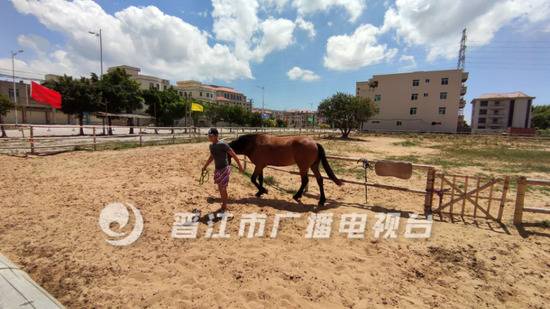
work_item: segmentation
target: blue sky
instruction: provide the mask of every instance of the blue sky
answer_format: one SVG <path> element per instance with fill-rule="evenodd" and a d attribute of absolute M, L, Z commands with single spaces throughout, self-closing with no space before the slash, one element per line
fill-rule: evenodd
<path fill-rule="evenodd" d="M 456 64 L 460 33 L 463 27 L 468 27 L 469 36 L 466 68 L 469 73 L 467 100 L 486 92 L 522 91 L 537 97 L 535 104 L 550 104 L 550 1 L 532 0 L 519 2 L 511 0 L 492 1 L 486 0 L 457 1 L 413 0 L 384 1 L 366 0 L 308 0 L 112 1 L 66 3 L 61 0 L 32 1 L 28 0 L 2 1 L 0 5 L 0 73 L 9 73 L 11 67 L 10 50 L 25 49 L 17 64 L 18 74 L 38 77 L 46 73 L 64 73 L 77 75 L 99 70 L 97 40 L 85 32 L 102 28 L 105 34 L 104 54 L 106 66 L 124 64 L 142 67 L 143 73 L 168 78 L 173 82 L 189 78 L 235 87 L 254 100 L 256 106 L 261 105 L 261 91 L 257 86 L 266 86 L 265 108 L 287 109 L 294 108 L 315 108 L 320 101 L 338 91 L 353 93 L 356 81 L 365 80 L 375 74 L 409 71 L 454 68 Z"/>

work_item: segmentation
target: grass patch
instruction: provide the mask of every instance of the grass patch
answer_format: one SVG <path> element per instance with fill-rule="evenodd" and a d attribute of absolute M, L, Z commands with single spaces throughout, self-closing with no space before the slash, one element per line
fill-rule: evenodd
<path fill-rule="evenodd" d="M 421 141 L 416 139 L 408 139 L 408 140 L 397 142 L 392 143 L 392 145 L 406 147 L 412 147 L 419 146 L 421 143 Z"/>
<path fill-rule="evenodd" d="M 420 159 L 418 156 L 414 155 L 406 155 L 404 156 L 389 156 L 385 158 L 386 160 L 397 161 L 402 161 L 414 163 L 420 163 Z"/>

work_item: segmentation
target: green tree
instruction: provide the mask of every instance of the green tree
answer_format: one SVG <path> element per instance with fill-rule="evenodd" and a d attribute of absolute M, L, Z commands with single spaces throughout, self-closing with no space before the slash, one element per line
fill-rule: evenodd
<path fill-rule="evenodd" d="M 130 75 L 126 73 L 126 71 L 121 68 L 117 68 L 103 75 L 103 76 L 99 83 L 104 110 L 109 113 L 119 113 L 124 112 L 130 114 L 143 107 L 143 100 L 139 86 L 139 83 L 131 79 Z M 109 132 L 110 136 L 112 134 L 111 125 L 112 124 L 111 117 L 108 117 Z M 133 118 L 129 117 L 127 121 L 127 125 L 133 127 Z M 133 128 L 130 129 L 130 134 L 133 134 Z"/>
<path fill-rule="evenodd" d="M 2 94 L 0 94 L 0 124 L 1 138 L 5 138 L 7 136 L 3 124 L 3 118 L 13 106 L 14 105 L 10 102 L 9 98 Z"/>
<path fill-rule="evenodd" d="M 339 92 L 332 96 L 322 101 L 318 108 L 319 113 L 325 117 L 329 123 L 333 123 L 342 133 L 342 138 L 347 138 L 353 129 L 358 129 L 361 123 L 365 121 L 377 113 L 377 109 L 370 99 L 358 97 L 348 94 Z"/>
<path fill-rule="evenodd" d="M 540 106 L 535 106 L 533 109 L 532 124 L 535 128 L 542 130 L 550 128 L 550 105 L 538 105 Z"/>
<path fill-rule="evenodd" d="M 142 96 L 147 107 L 146 112 L 154 118 L 157 126 L 173 126 L 176 119 L 179 119 L 184 117 L 190 103 L 186 103 L 183 98 L 181 98 L 176 90 L 172 88 L 168 88 L 168 89 L 161 91 L 153 89 L 142 91 Z"/>
<path fill-rule="evenodd" d="M 280 119 L 277 119 L 276 122 L 276 126 L 282 128 L 287 126 L 287 124 L 284 120 Z"/>
<path fill-rule="evenodd" d="M 50 80 L 45 82 L 44 85 L 49 88 L 54 89 L 62 95 L 62 103 L 61 110 L 67 114 L 76 115 L 80 126 L 80 135 L 84 135 L 83 126 L 84 113 L 92 113 L 98 111 L 100 107 L 100 93 L 98 87 L 98 75 L 92 74 L 90 78 L 81 77 L 80 79 L 74 79 L 73 77 L 65 75 L 57 80 Z"/>

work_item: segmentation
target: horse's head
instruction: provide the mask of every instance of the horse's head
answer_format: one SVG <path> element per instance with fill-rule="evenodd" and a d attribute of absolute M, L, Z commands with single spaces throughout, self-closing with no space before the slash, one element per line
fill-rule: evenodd
<path fill-rule="evenodd" d="M 247 155 L 251 153 L 255 146 L 255 139 L 256 135 L 254 134 L 249 134 L 247 135 L 243 135 L 232 141 L 228 144 L 234 151 L 237 154 L 243 154 Z"/>

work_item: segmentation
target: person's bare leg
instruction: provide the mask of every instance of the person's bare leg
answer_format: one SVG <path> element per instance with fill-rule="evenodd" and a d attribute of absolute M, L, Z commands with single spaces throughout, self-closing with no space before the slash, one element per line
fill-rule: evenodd
<path fill-rule="evenodd" d="M 218 185 L 219 190 L 221 198 L 222 204 L 220 209 L 224 211 L 227 210 L 227 202 L 228 196 L 227 191 L 227 187 L 224 187 L 220 185 Z"/>

